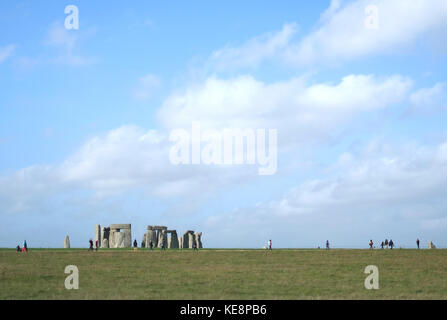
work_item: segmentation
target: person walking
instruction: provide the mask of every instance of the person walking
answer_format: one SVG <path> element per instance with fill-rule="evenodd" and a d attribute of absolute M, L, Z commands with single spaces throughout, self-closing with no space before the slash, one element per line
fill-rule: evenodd
<path fill-rule="evenodd" d="M 327 239 L 326 244 L 326 249 L 329 250 L 330 249 L 329 242 Z"/>
<path fill-rule="evenodd" d="M 28 252 L 27 244 L 26 240 L 24 240 L 22 248 L 22 252 Z"/>
<path fill-rule="evenodd" d="M 149 245 L 150 250 L 153 250 L 153 242 L 154 241 L 150 240 Z"/>
<path fill-rule="evenodd" d="M 370 249 L 373 249 L 373 242 L 371 239 L 369 243 Z"/>
<path fill-rule="evenodd" d="M 270 239 L 268 244 L 269 246 L 269 250 L 272 250 L 272 240 Z"/>
<path fill-rule="evenodd" d="M 134 251 L 137 251 L 137 240 L 135 239 L 133 243 Z"/>
<path fill-rule="evenodd" d="M 381 245 L 381 249 L 384 249 L 384 242 L 382 240 Z"/>
<path fill-rule="evenodd" d="M 393 249 L 394 244 L 392 240 L 390 239 L 389 243 L 390 249 Z"/>
<path fill-rule="evenodd" d="M 95 240 L 95 251 L 98 251 L 99 244 L 99 240 Z"/>
<path fill-rule="evenodd" d="M 389 239 L 385 239 L 385 248 L 388 249 L 388 244 L 389 246 L 388 240 Z"/>
<path fill-rule="evenodd" d="M 93 251 L 93 241 L 91 238 L 89 241 L 89 247 L 88 251 Z"/>
<path fill-rule="evenodd" d="M 420 249 L 420 242 L 418 238 L 416 241 L 417 247 L 417 249 Z"/>

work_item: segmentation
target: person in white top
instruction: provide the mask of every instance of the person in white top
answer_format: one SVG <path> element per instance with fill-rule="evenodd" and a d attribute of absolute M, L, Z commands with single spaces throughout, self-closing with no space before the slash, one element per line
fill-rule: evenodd
<path fill-rule="evenodd" d="M 269 243 L 269 250 L 272 250 L 272 240 L 269 240 L 268 245 Z"/>

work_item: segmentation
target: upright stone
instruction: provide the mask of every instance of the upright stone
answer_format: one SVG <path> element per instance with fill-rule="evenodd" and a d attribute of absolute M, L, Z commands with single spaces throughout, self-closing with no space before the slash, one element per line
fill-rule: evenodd
<path fill-rule="evenodd" d="M 120 232 L 115 232 L 114 235 L 115 235 L 114 248 L 124 248 L 125 246 L 125 237 L 124 233 Z"/>
<path fill-rule="evenodd" d="M 170 235 L 171 233 L 171 237 L 169 239 L 168 248 L 177 249 L 179 248 L 179 243 L 177 234 L 176 230 L 171 230 Z"/>
<path fill-rule="evenodd" d="M 167 234 L 166 230 L 161 229 L 159 233 L 158 244 L 158 248 L 162 248 L 160 247 L 164 246 L 164 248 L 167 248 Z"/>
<path fill-rule="evenodd" d="M 195 242 L 196 242 L 197 248 L 203 248 L 201 239 L 202 233 L 203 232 L 198 232 L 194 234 Z"/>
<path fill-rule="evenodd" d="M 66 235 L 64 242 L 63 248 L 70 248 L 70 242 L 69 237 L 70 236 Z"/>
<path fill-rule="evenodd" d="M 188 239 L 189 241 L 188 246 L 189 248 L 193 248 L 194 247 L 195 239 L 194 235 L 194 231 L 189 231 L 188 235 Z"/>
<path fill-rule="evenodd" d="M 101 244 L 101 228 L 99 224 L 98 223 L 95 227 L 94 238 L 94 245 L 96 245 L 96 241 L 98 241 L 98 246 L 102 245 Z"/>
<path fill-rule="evenodd" d="M 109 242 L 107 238 L 104 238 L 102 241 L 101 247 L 104 248 L 109 248 Z"/>
<path fill-rule="evenodd" d="M 103 246 L 102 243 L 103 245 L 105 238 L 107 241 L 107 243 L 109 243 L 109 239 L 110 229 L 109 227 L 103 227 L 101 230 L 101 247 Z M 107 247 L 108 249 L 108 246 Z"/>

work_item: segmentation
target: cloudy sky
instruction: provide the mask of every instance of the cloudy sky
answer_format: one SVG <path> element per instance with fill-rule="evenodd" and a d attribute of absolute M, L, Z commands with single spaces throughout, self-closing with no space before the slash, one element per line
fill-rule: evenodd
<path fill-rule="evenodd" d="M 414 247 L 418 237 L 426 248 L 428 241 L 447 248 L 447 1 L 441 0 L 291 1 L 177 1 L 173 2 L 125 1 L 1 1 L 0 10 L 0 247 L 12 247 L 26 239 L 31 247 L 61 247 L 67 233 L 74 247 L 86 247 L 96 224 L 131 223 L 133 237 L 140 241 L 147 225 L 165 225 L 181 234 L 188 229 L 202 231 L 204 247 L 240 247 L 261 248 L 272 238 L 274 247 L 318 247 L 328 239 L 334 247 L 366 248 L 371 238 L 377 243 L 391 237 L 398 247 Z M 256 165 L 173 165 L 168 157 L 174 143 L 168 139 L 172 131 L 181 128 L 190 130 L 193 122 L 217 131 L 229 128 L 277 130 L 277 169 L 275 175 L 259 175 Z M 67 29 L 65 6 L 74 4 L 79 10 L 79 29 Z"/>

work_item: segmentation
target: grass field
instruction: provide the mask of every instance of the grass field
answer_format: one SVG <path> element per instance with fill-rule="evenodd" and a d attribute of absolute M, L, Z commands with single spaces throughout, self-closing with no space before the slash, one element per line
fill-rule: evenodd
<path fill-rule="evenodd" d="M 28 253 L 18 253 L 13 250 L 1 249 L 0 254 L 0 299 L 447 299 L 447 250 L 407 250 L 403 249 L 385 250 L 272 250 L 217 250 L 207 249 L 196 252 L 185 250 L 150 251 L 142 249 L 136 252 L 130 250 L 108 249 L 92 252 L 82 249 L 33 249 Z M 363 273 L 366 265 L 376 265 L 379 269 L 380 288 L 376 290 L 366 290 L 363 283 L 367 275 Z M 67 276 L 64 272 L 66 265 L 76 265 L 79 270 L 79 290 L 65 290 L 64 281 Z"/>

